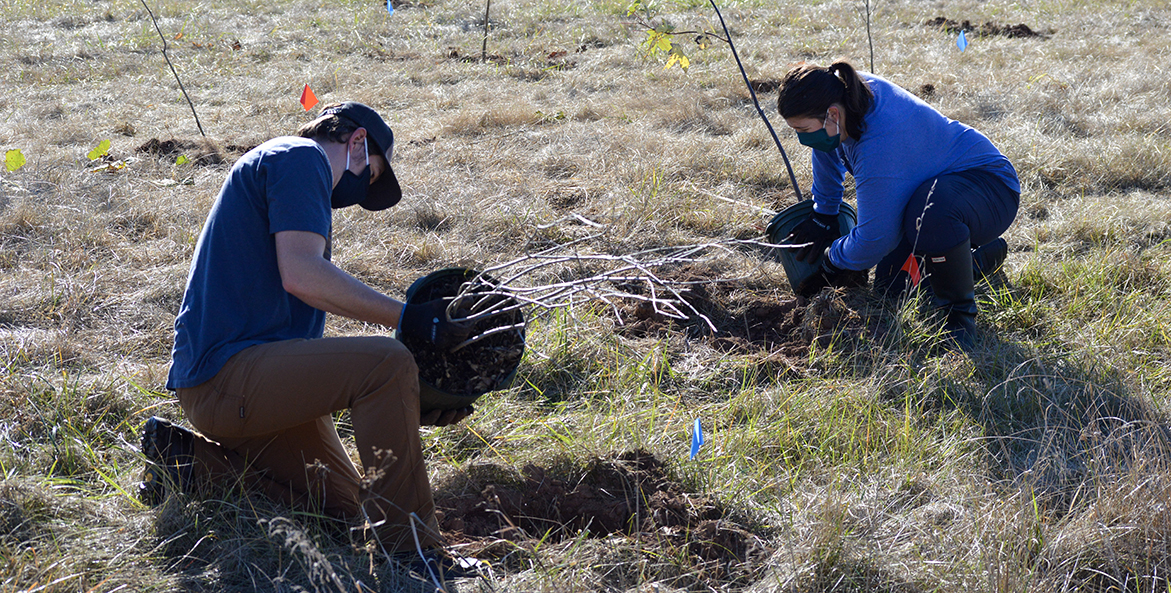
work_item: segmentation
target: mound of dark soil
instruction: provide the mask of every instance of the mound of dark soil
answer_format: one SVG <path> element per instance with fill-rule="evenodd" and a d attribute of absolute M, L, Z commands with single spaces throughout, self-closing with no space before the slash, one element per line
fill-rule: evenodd
<path fill-rule="evenodd" d="M 807 342 L 816 342 L 824 347 L 837 336 L 855 334 L 861 331 L 864 324 L 861 316 L 847 301 L 845 289 L 824 290 L 811 298 L 805 309 L 799 330 L 803 340 Z"/>
<path fill-rule="evenodd" d="M 256 145 L 240 145 L 231 143 L 220 145 L 210 140 L 187 140 L 175 139 L 161 140 L 157 138 L 152 138 L 136 148 L 136 152 L 153 155 L 160 157 L 177 158 L 181 155 L 186 155 L 196 165 L 211 165 L 233 161 Z"/>
<path fill-rule="evenodd" d="M 753 90 L 758 93 L 769 93 L 775 91 L 780 87 L 781 83 L 780 79 L 758 79 L 754 80 L 750 80 L 750 84 Z"/>
<path fill-rule="evenodd" d="M 956 21 L 940 16 L 923 23 L 928 27 L 941 28 L 948 32 L 957 34 L 961 31 L 980 36 L 1003 36 L 1013 38 L 1043 38 L 1046 36 L 1035 31 L 1026 24 L 1004 25 L 991 22 L 975 25 L 968 20 L 957 23 Z"/>
<path fill-rule="evenodd" d="M 706 322 L 696 317 L 684 321 L 671 318 L 656 311 L 646 302 L 630 303 L 618 312 L 622 322 L 617 328 L 618 333 L 631 337 L 664 337 L 683 329 L 710 341 L 715 348 L 728 353 L 754 353 L 762 350 L 787 357 L 801 357 L 806 355 L 812 341 L 823 342 L 828 333 L 860 331 L 864 325 L 862 317 L 853 310 L 840 293 L 832 291 L 823 294 L 836 294 L 827 302 L 819 296 L 812 299 L 792 298 L 777 300 L 762 297 L 742 288 L 742 282 L 711 282 L 712 272 L 686 266 L 676 271 L 662 273 L 660 277 L 676 282 L 688 283 L 686 291 L 680 291 L 684 299 L 697 311 L 708 319 L 717 331 L 712 334 Z M 817 312 L 814 318 L 807 318 L 810 310 Z M 637 293 L 633 287 L 625 287 L 630 292 Z"/>
<path fill-rule="evenodd" d="M 499 545 L 504 540 L 521 544 L 532 541 L 554 542 L 578 536 L 585 530 L 590 538 L 618 534 L 654 541 L 666 541 L 673 547 L 686 547 L 694 557 L 714 564 L 713 568 L 752 565 L 766 558 L 769 552 L 761 539 L 730 518 L 717 502 L 703 495 L 691 494 L 667 476 L 663 463 L 645 450 L 628 451 L 613 459 L 597 459 L 584 468 L 559 472 L 529 464 L 519 476 L 495 465 L 469 469 L 464 493 L 436 492 L 436 506 L 440 514 L 440 528 L 452 543 L 461 543 L 475 555 L 488 557 L 516 550 L 516 545 Z"/>
<path fill-rule="evenodd" d="M 498 388 L 514 372 L 523 356 L 525 344 L 524 332 L 515 330 L 494 334 L 454 352 L 435 348 L 427 343 L 403 337 L 403 342 L 414 355 L 421 379 L 437 389 L 456 396 L 476 396 Z M 411 302 L 420 303 L 439 298 L 457 296 L 466 279 L 459 275 L 449 275 L 435 281 L 412 295 Z M 473 323 L 470 336 L 483 335 L 496 328 L 515 325 L 525 322 L 520 309 L 511 312 L 480 319 Z M 489 307 L 501 299 L 497 299 L 483 304 Z"/>

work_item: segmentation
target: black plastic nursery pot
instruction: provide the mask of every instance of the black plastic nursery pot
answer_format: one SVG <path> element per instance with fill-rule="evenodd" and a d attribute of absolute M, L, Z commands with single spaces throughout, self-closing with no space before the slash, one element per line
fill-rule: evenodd
<path fill-rule="evenodd" d="M 813 211 L 813 200 L 804 200 L 776 214 L 766 229 L 766 236 L 772 244 L 780 243 L 800 223 L 807 219 Z M 811 263 L 802 262 L 796 259 L 793 249 L 777 248 L 773 250 L 781 262 L 792 289 L 796 291 L 801 282 L 818 271 L 821 264 L 821 256 Z M 848 203 L 842 202 L 839 209 L 838 222 L 841 235 L 847 235 L 857 224 L 857 214 L 855 208 Z"/>
<path fill-rule="evenodd" d="M 470 336 L 482 335 L 495 328 L 518 325 L 522 327 L 492 334 L 453 352 L 437 349 L 424 342 L 405 339 L 396 329 L 395 336 L 414 354 L 419 370 L 421 411 L 425 413 L 436 409 L 449 410 L 471 406 L 481 395 L 509 387 L 514 379 L 525 348 L 524 317 L 520 307 L 508 312 L 474 321 Z M 405 296 L 406 303 L 423 303 L 437 298 L 457 296 L 466 283 L 472 282 L 474 292 L 476 283 L 493 281 L 489 278 L 481 280 L 480 272 L 465 268 L 444 268 L 417 279 L 408 289 Z M 515 300 L 502 296 L 488 296 L 481 306 L 515 304 Z"/>

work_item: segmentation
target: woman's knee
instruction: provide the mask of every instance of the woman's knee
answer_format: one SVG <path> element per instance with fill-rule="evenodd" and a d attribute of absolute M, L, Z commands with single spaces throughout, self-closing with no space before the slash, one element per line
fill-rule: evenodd
<path fill-rule="evenodd" d="M 944 251 L 968 239 L 970 231 L 956 204 L 963 199 L 964 184 L 953 176 L 942 175 L 925 182 L 913 193 L 904 212 L 903 226 L 904 238 L 913 248 L 915 253 L 936 253 Z"/>

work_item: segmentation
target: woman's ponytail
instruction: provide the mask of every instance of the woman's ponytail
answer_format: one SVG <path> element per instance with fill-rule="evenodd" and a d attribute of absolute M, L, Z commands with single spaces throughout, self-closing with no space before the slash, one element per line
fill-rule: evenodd
<path fill-rule="evenodd" d="M 873 94 L 864 80 L 848 62 L 840 60 L 831 64 L 828 68 L 828 72 L 835 75 L 844 85 L 845 91 L 842 101 L 846 108 L 846 127 L 848 135 L 852 138 L 860 139 L 864 130 L 864 117 L 869 110 L 873 101 Z"/>

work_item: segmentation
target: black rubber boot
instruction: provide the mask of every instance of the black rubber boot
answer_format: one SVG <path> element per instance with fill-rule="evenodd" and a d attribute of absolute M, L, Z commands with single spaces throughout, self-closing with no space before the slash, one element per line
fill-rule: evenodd
<path fill-rule="evenodd" d="M 164 419 L 152 416 L 144 424 L 141 447 L 146 463 L 143 475 L 143 480 L 139 485 L 139 498 L 145 505 L 156 506 L 165 501 L 169 488 L 179 492 L 192 490 L 192 470 L 194 463 L 194 434 L 185 428 L 175 425 Z"/>
<path fill-rule="evenodd" d="M 972 249 L 972 254 L 974 278 L 978 281 L 995 274 L 999 271 L 1007 256 L 1008 250 L 1007 242 L 1001 236 L 990 242 Z"/>
<path fill-rule="evenodd" d="M 933 292 L 932 306 L 946 314 L 946 322 L 944 328 L 950 338 L 962 349 L 966 351 L 973 349 L 975 334 L 975 322 L 977 311 L 975 296 L 972 253 L 969 239 L 943 253 L 925 256 L 926 268 Z"/>

